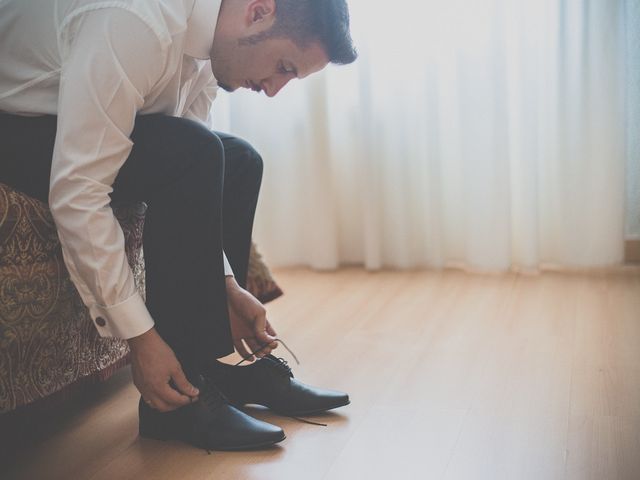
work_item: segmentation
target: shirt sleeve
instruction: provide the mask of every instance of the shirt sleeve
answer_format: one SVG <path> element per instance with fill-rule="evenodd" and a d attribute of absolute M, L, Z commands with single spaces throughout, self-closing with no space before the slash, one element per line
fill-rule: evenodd
<path fill-rule="evenodd" d="M 206 62 L 203 71 L 202 69 L 196 83 L 207 83 L 200 90 L 188 106 L 184 116 L 189 119 L 196 121 L 204 125 L 209 129 L 213 129 L 212 109 L 212 105 L 217 93 L 218 86 L 216 80 L 210 73 L 210 63 Z M 224 251 L 223 257 L 225 276 L 234 276 L 233 271 Z"/>
<path fill-rule="evenodd" d="M 212 130 L 213 127 L 212 105 L 217 95 L 218 84 L 210 70 L 211 69 L 210 62 L 206 62 L 200 71 L 195 81 L 196 85 L 195 91 L 197 92 L 194 97 L 189 103 L 184 116 L 200 123 Z"/>
<path fill-rule="evenodd" d="M 61 72 L 57 130 L 51 169 L 49 202 L 62 247 L 63 257 L 71 277 L 89 311 L 100 336 L 127 339 L 141 334 L 153 327 L 154 322 L 136 289 L 134 279 L 125 254 L 123 232 L 111 209 L 109 195 L 118 172 L 130 153 L 132 145 L 130 138 L 137 112 L 143 104 L 145 96 L 160 77 L 166 63 L 167 45 L 144 21 L 131 12 L 117 8 L 106 8 L 86 13 L 69 25 L 67 34 L 68 42 Z"/>

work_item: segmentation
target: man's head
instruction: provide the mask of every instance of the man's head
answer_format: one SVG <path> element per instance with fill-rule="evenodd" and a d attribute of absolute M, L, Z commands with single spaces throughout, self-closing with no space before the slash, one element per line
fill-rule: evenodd
<path fill-rule="evenodd" d="M 345 64 L 353 62 L 357 57 L 349 32 L 349 16 L 345 0 L 223 0 L 215 33 L 211 54 L 212 70 L 220 86 L 229 92 L 242 87 L 259 91 L 263 90 L 267 96 L 273 96 L 293 78 L 303 78 L 324 68 L 328 63 Z"/>

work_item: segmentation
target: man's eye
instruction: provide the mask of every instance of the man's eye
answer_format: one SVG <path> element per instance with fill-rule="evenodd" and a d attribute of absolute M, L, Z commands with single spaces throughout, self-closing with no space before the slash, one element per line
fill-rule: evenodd
<path fill-rule="evenodd" d="M 288 74 L 293 73 L 293 69 L 287 68 L 284 64 L 280 64 L 279 69 L 280 73 L 284 74 Z"/>

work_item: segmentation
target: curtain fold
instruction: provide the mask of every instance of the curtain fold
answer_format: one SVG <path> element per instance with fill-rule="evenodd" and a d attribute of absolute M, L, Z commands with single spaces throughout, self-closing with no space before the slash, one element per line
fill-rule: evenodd
<path fill-rule="evenodd" d="M 625 1 L 549 0 L 523 1 L 497 0 L 397 0 L 392 5 L 364 0 L 351 0 L 353 35 L 361 57 L 353 66 L 331 67 L 309 80 L 289 86 L 274 100 L 240 92 L 224 100 L 229 104 L 216 111 L 217 128 L 227 128 L 249 139 L 264 156 L 266 169 L 254 234 L 271 265 L 304 265 L 325 269 L 347 264 L 362 264 L 369 268 L 453 267 L 485 272 L 607 266 L 622 262 L 624 245 L 626 136 L 624 123 L 628 110 L 625 76 Z"/>

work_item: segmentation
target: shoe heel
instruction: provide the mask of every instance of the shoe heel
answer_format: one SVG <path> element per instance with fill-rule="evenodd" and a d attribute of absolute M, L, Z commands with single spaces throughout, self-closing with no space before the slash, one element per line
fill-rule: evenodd
<path fill-rule="evenodd" d="M 140 424 L 139 427 L 139 434 L 141 437 L 148 438 L 165 441 L 170 440 L 171 436 L 167 429 L 160 428 L 158 425 Z"/>
<path fill-rule="evenodd" d="M 139 405 L 139 435 L 142 437 L 160 440 L 170 440 L 175 434 L 172 430 L 169 417 L 164 414 L 154 411 L 145 405 Z"/>

